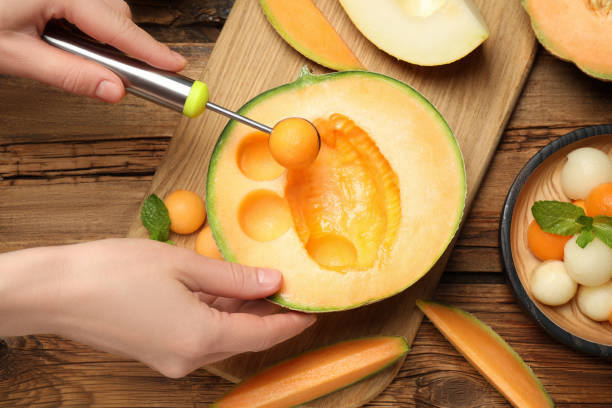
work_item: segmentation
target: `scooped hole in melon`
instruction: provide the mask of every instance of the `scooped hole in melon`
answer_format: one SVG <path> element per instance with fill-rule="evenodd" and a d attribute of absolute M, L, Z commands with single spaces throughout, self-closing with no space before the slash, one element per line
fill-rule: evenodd
<path fill-rule="evenodd" d="M 334 234 L 328 234 L 323 236 L 311 238 L 306 245 L 306 249 L 310 255 L 317 263 L 326 268 L 333 269 L 337 269 L 341 270 L 352 266 L 356 260 L 357 256 L 356 248 L 347 238 Z"/>
<path fill-rule="evenodd" d="M 323 142 L 318 156 L 314 163 L 305 169 L 288 171 L 285 195 L 290 206 L 297 234 L 311 257 L 324 268 L 342 272 L 348 270 L 362 270 L 385 262 L 385 254 L 389 252 L 395 240 L 401 215 L 400 194 L 397 176 L 370 136 L 347 116 L 335 113 L 328 120 L 320 118 L 314 121 Z"/>
<path fill-rule="evenodd" d="M 240 226 L 246 235 L 255 240 L 263 242 L 276 239 L 283 235 L 292 225 L 292 220 L 290 211 L 286 201 L 274 192 L 267 190 L 257 190 L 248 194 L 240 204 L 238 217 Z"/>
<path fill-rule="evenodd" d="M 243 174 L 250 179 L 257 181 L 273 180 L 281 176 L 285 170 L 273 157 L 268 146 L 268 136 L 264 133 L 258 131 L 247 136 L 241 143 L 238 149 L 236 158 L 238 166 Z"/>

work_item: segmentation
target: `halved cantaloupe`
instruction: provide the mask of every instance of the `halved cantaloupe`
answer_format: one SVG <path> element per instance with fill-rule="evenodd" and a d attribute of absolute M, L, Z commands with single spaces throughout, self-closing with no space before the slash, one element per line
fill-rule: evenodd
<path fill-rule="evenodd" d="M 274 366 L 245 381 L 212 406 L 216 408 L 283 408 L 296 406 L 341 389 L 366 378 L 394 363 L 409 351 L 409 346 L 402 337 L 379 336 L 346 341 L 312 351 Z"/>
<path fill-rule="evenodd" d="M 357 28 L 376 46 L 394 57 L 414 64 L 427 66 L 447 64 L 466 56 L 487 39 L 489 34 L 487 25 L 479 11 L 471 0 L 380 0 L 373 2 L 358 0 L 339 0 L 343 7 Z"/>
<path fill-rule="evenodd" d="M 326 67 L 336 70 L 359 70 L 364 68 L 361 63 L 325 17 L 311 0 L 259 0 L 263 10 L 273 27 L 286 42 L 307 58 Z"/>
<path fill-rule="evenodd" d="M 589 75 L 603 80 L 612 80 L 612 0 L 521 0 L 531 19 L 532 26 L 541 44 L 553 54 L 562 59 L 572 61 L 582 70 Z"/>
<path fill-rule="evenodd" d="M 488 326 L 469 313 L 455 307 L 435 302 L 418 300 L 417 305 L 444 336 L 448 340 L 461 352 L 472 365 L 516 407 L 521 408 L 555 407 L 553 402 L 532 370 L 524 362 L 521 358 L 503 339 Z"/>
<path fill-rule="evenodd" d="M 403 290 L 423 276 L 443 253 L 457 229 L 463 212 L 466 191 L 465 174 L 461 153 L 449 127 L 432 105 L 406 84 L 380 74 L 361 71 L 348 71 L 313 77 L 306 69 L 297 81 L 268 91 L 246 104 L 239 112 L 263 123 L 276 123 L 283 118 L 293 116 L 306 118 L 317 126 L 321 139 L 321 149 L 315 162 L 305 169 L 285 171 L 280 177 L 275 171 L 255 171 L 243 165 L 244 145 L 257 139 L 251 128 L 231 121 L 221 135 L 211 158 L 207 184 L 207 200 L 209 220 L 216 241 L 225 259 L 244 264 L 279 269 L 283 275 L 282 288 L 271 300 L 291 309 L 319 312 L 349 309 L 385 298 Z M 260 154 L 264 163 L 268 163 L 269 155 Z"/>

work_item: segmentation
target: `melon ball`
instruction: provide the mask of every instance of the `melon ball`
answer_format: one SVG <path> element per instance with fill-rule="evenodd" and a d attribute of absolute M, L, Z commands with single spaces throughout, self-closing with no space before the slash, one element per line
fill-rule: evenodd
<path fill-rule="evenodd" d="M 583 314 L 596 321 L 607 321 L 612 311 L 612 280 L 602 285 L 590 287 L 585 286 L 581 286 L 577 295 L 577 305 Z"/>
<path fill-rule="evenodd" d="M 533 272 L 530 283 L 531 288 L 531 292 L 538 301 L 549 306 L 559 306 L 569 301 L 575 295 L 577 288 L 577 284 L 568 274 L 562 261 L 555 260 L 544 262 L 539 265 Z"/>
<path fill-rule="evenodd" d="M 167 208 L 169 216 L 171 222 L 170 226 L 170 230 L 178 234 L 190 234 L 196 231 L 204 222 L 206 218 L 206 207 L 204 201 L 199 195 L 194 192 L 186 190 L 176 190 L 167 196 L 164 202 Z"/>
<path fill-rule="evenodd" d="M 590 191 L 597 186 L 604 183 L 612 182 L 612 160 L 603 152 L 594 148 L 586 147 L 577 149 L 569 153 L 567 157 L 567 161 L 562 170 L 561 177 L 562 189 L 567 196 L 572 199 L 586 199 Z"/>
<path fill-rule="evenodd" d="M 269 146 L 271 154 L 278 163 L 284 167 L 290 169 L 302 169 L 310 165 L 316 158 L 320 149 L 320 137 L 317 130 L 313 124 L 306 119 L 298 118 L 286 118 L 276 124 L 269 138 Z"/>
<path fill-rule="evenodd" d="M 584 248 L 580 248 L 576 242 L 578 235 L 571 238 L 564 247 L 564 258 L 566 270 L 570 277 L 580 284 L 590 286 L 597 286 L 606 282 L 612 278 L 612 249 L 600 240 L 597 237 Z"/>
<path fill-rule="evenodd" d="M 199 232 L 197 236 L 195 245 L 195 249 L 198 254 L 203 255 L 210 258 L 222 260 L 224 259 L 218 248 L 213 236 L 212 231 L 210 226 L 206 226 Z"/>

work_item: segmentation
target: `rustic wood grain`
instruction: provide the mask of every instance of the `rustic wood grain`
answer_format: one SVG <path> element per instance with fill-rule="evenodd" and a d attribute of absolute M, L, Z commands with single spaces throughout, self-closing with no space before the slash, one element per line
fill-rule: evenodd
<path fill-rule="evenodd" d="M 431 69 L 419 68 L 401 63 L 377 49 L 356 30 L 337 2 L 320 0 L 317 4 L 368 69 L 387 74 L 411 84 L 433 102 L 454 130 L 466 160 L 469 206 L 515 103 L 532 62 L 535 50 L 535 42 L 526 17 L 519 4 L 502 1 L 478 2 L 482 12 L 492 26 L 498 28 L 484 46 L 465 59 L 453 65 Z M 224 106 L 237 106 L 265 90 L 294 79 L 300 67 L 309 62 L 285 44 L 267 22 L 256 2 L 238 0 L 232 10 L 202 76 L 205 81 L 213 86 L 213 100 Z M 264 367 L 308 349 L 351 337 L 383 333 L 404 335 L 411 343 L 421 319 L 421 314 L 415 310 L 414 299 L 432 294 L 448 257 L 444 256 L 426 277 L 400 295 L 370 306 L 351 311 L 321 316 L 316 324 L 301 335 L 270 350 L 238 356 L 206 368 L 234 382 L 249 376 Z M 150 191 L 164 197 L 172 189 L 185 188 L 204 194 L 207 162 L 218 135 L 227 121 L 223 118 L 206 113 L 196 120 L 181 120 L 167 153 L 156 173 Z M 388 385 L 399 365 L 393 370 L 386 371 L 341 393 L 324 398 L 308 406 L 358 406 L 368 401 Z M 146 237 L 147 233 L 136 216 L 129 233 L 130 237 Z M 178 245 L 192 246 L 193 237 L 176 237 Z M 513 25 L 500 25 L 501 20 L 514 21 Z"/>
<path fill-rule="evenodd" d="M 30 336 L 22 338 L 11 338 L 0 344 L 0 408 L 76 406 L 107 407 L 205 407 L 232 388 L 232 384 L 200 369 L 186 378 L 176 380 L 161 377 L 139 363 L 92 350 L 85 346 L 52 336 Z M 602 388 L 612 381 L 612 366 L 605 360 L 587 357 L 551 341 L 517 305 L 507 286 L 500 284 L 470 284 L 440 284 L 436 292 L 436 299 L 448 302 L 470 311 L 505 338 L 532 368 L 559 407 L 609 407 L 611 395 Z M 510 407 L 505 400 L 441 335 L 426 319 L 420 329 L 406 360 L 393 383 L 366 407 Z"/>
<path fill-rule="evenodd" d="M 219 30 L 225 21 L 233 4 L 233 0 L 128 0 L 127 2 L 131 7 L 134 21 L 160 41 L 171 42 L 216 42 Z"/>

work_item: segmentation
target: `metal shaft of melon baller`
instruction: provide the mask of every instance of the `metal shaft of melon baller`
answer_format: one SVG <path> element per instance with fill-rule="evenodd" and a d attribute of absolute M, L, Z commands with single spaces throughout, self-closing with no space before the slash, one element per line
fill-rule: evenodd
<path fill-rule="evenodd" d="M 244 124 L 269 134 L 272 132 L 272 128 L 269 127 L 258 122 L 227 109 L 210 102 L 206 102 L 206 106 L 209 110 L 214 111 L 225 116 L 240 122 Z"/>
<path fill-rule="evenodd" d="M 157 69 L 143 62 L 130 57 L 110 46 L 97 42 L 64 21 L 52 21 L 47 26 L 42 37 L 46 42 L 58 48 L 101 64 L 116 74 L 122 81 L 127 91 L 143 98 L 180 112 L 189 117 L 196 117 L 204 111 L 204 107 L 268 134 L 272 132 L 272 128 L 208 101 L 208 87 L 203 83 L 186 77 L 176 73 Z"/>

